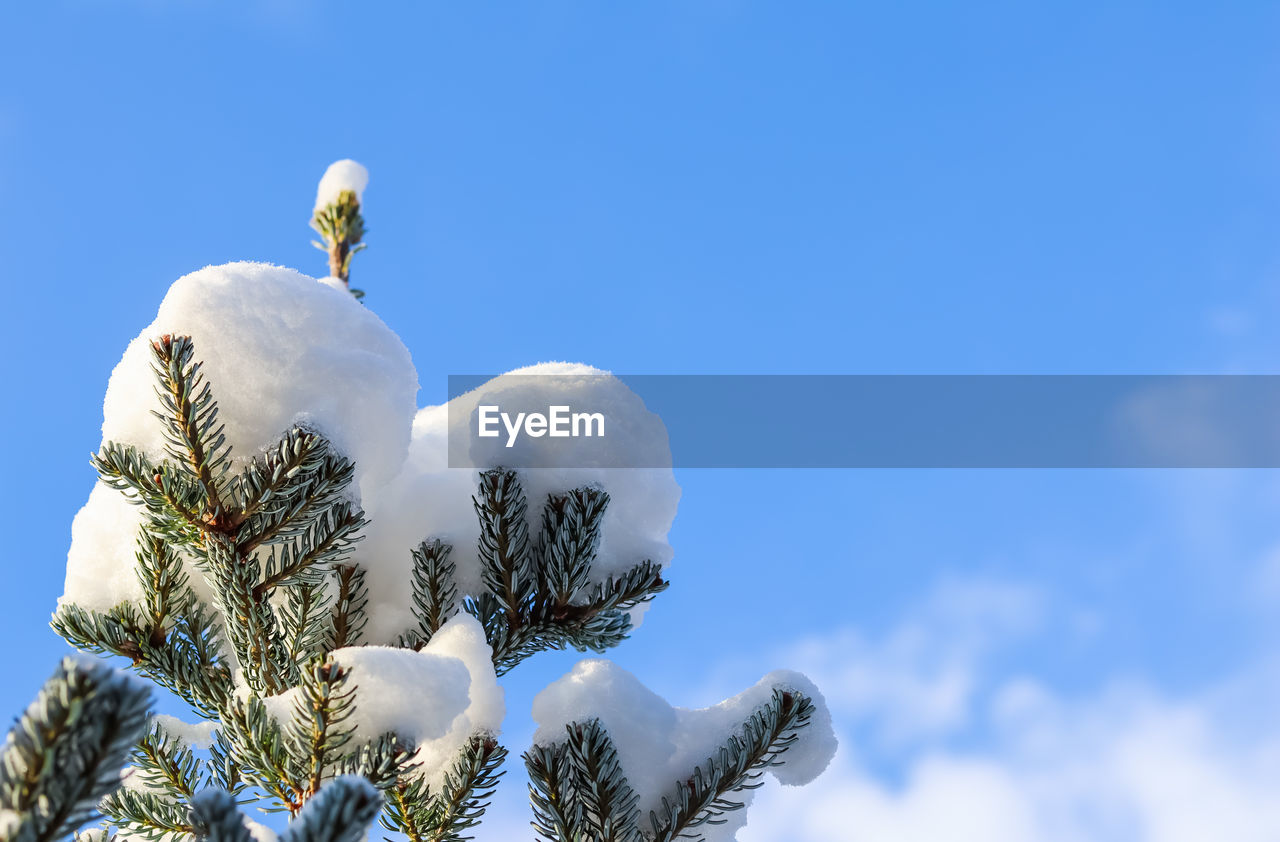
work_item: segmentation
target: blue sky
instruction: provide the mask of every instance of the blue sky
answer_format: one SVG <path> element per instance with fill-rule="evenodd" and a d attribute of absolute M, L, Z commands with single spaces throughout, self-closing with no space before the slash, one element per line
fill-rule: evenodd
<path fill-rule="evenodd" d="M 99 442 L 100 402 L 110 370 L 176 277 L 212 262 L 266 260 L 322 273 L 306 224 L 316 181 L 330 160 L 353 156 L 373 172 L 365 200 L 370 248 L 356 259 L 353 280 L 415 355 L 425 405 L 444 399 L 447 374 L 499 371 L 546 359 L 579 360 L 622 373 L 1276 373 L 1280 346 L 1269 328 L 1280 305 L 1279 9 L 1272 4 L 881 4 L 704 2 L 445 4 L 78 2 L 52 1 L 9 9 L 0 106 L 0 216 L 9 286 L 3 315 L 4 565 L 11 599 L 0 621 L 7 654 L 0 709 L 17 713 L 65 648 L 46 625 L 61 587 L 70 522 L 94 480 L 86 459 Z M 1280 485 L 1270 471 L 683 471 L 671 588 L 615 658 L 676 704 L 709 704 L 780 666 L 796 665 L 827 681 L 846 749 L 813 793 L 768 791 L 752 813 L 754 839 L 770 839 L 765 815 L 810 817 L 794 838 L 930 837 L 942 821 L 953 839 L 1047 838 L 1043 815 L 1104 815 L 1053 823 L 1062 838 L 1194 839 L 1200 801 L 1241 838 L 1276 838 L 1278 817 L 1252 794 L 1280 784 L 1275 696 L 1280 625 Z M 511 676 L 507 743 L 523 750 L 531 695 L 570 666 L 574 655 L 547 655 Z M 1079 783 L 1078 767 L 1115 785 L 1105 798 Z M 501 810 L 517 826 L 522 786 L 509 785 Z M 822 823 L 847 803 L 853 825 Z"/>

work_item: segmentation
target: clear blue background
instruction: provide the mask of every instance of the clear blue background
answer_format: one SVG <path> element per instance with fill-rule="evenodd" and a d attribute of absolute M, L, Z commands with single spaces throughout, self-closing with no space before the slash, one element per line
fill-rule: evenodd
<path fill-rule="evenodd" d="M 0 109 L 0 229 L 3 233 L 3 516 L 2 712 L 18 712 L 65 647 L 46 626 L 61 587 L 70 522 L 94 481 L 86 457 L 99 445 L 100 401 L 110 370 L 176 277 L 207 264 L 254 258 L 324 273 L 307 226 L 316 181 L 331 160 L 353 156 L 373 172 L 365 198 L 370 248 L 355 259 L 353 280 L 415 355 L 425 405 L 445 398 L 446 374 L 503 370 L 546 359 L 579 360 L 623 373 L 1087 373 L 1276 372 L 1280 349 L 1272 327 L 1280 300 L 1280 7 L 1264 3 L 885 4 L 700 2 L 590 3 L 48 2 L 8 7 Z M 1259 584 L 1280 504 L 1269 472 L 684 471 L 670 588 L 616 658 L 677 704 L 704 703 L 706 671 L 722 669 L 741 687 L 776 665 L 761 655 L 808 634 L 889 628 L 938 581 L 994 579 L 1029 584 L 1049 595 L 1040 632 L 1003 652 L 1002 669 L 1027 672 L 1065 693 L 1087 693 L 1117 675 L 1134 675 L 1172 693 L 1195 690 L 1274 649 L 1280 630 L 1280 596 Z M 529 696 L 575 659 L 547 655 L 511 676 L 509 745 L 524 749 Z M 840 421 L 818 409 L 817 435 L 838 435 Z"/>

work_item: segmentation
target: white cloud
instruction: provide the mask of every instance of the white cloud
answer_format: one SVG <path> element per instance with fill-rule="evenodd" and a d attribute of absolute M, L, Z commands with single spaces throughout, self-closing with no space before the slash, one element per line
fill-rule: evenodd
<path fill-rule="evenodd" d="M 1004 583 L 982 582 L 967 583 L 947 582 L 936 588 L 909 620 L 878 640 L 849 627 L 826 637 L 810 637 L 786 649 L 775 661 L 820 679 L 819 686 L 834 712 L 846 720 L 873 720 L 878 738 L 892 746 L 953 731 L 968 724 L 984 656 L 1009 637 L 1021 637 L 1036 626 L 1043 599 L 1032 589 Z"/>
<path fill-rule="evenodd" d="M 749 825 L 737 835 L 740 842 L 828 840 L 894 842 L 1198 842 L 1209 838 L 1246 842 L 1280 839 L 1280 714 L 1276 704 L 1280 665 L 1269 662 L 1185 697 L 1171 697 L 1135 681 L 1115 680 L 1101 690 L 1071 699 L 1028 677 L 989 675 L 985 658 L 1006 636 L 1033 627 L 1037 600 L 1032 592 L 998 585 L 950 586 L 937 590 L 912 619 L 875 641 L 848 629 L 822 640 L 807 639 L 781 657 L 807 671 L 826 693 L 841 733 L 841 750 L 827 773 L 805 788 L 764 787 L 757 796 Z M 897 734 L 898 773 L 889 781 L 883 770 L 863 759 L 853 733 L 882 729 Z"/>
<path fill-rule="evenodd" d="M 1023 683 L 1009 685 L 991 712 L 998 720 L 996 744 L 967 752 L 929 747 L 915 754 L 900 785 L 886 783 L 843 750 L 829 771 L 806 789 L 765 788 L 757 797 L 749 826 L 738 835 L 741 842 L 781 839 L 916 842 L 946 839 L 950 842 L 1199 842 L 1210 838 L 1248 842 L 1280 839 L 1280 733 L 1259 733 L 1248 743 L 1230 737 L 1231 724 L 1220 722 L 1210 702 L 1173 702 L 1131 690 L 1115 690 L 1078 703 L 1063 702 L 1042 689 Z"/>

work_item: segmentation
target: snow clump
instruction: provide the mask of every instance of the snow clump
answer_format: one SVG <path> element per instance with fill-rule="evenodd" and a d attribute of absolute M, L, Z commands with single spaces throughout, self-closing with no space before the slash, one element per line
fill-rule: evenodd
<path fill-rule="evenodd" d="M 479 524 L 470 498 L 477 492 L 477 471 L 513 463 L 499 440 L 468 436 L 478 404 L 500 401 L 507 405 L 567 405 L 597 409 L 607 416 L 608 465 L 640 463 L 642 457 L 665 456 L 668 467 L 632 468 L 577 466 L 518 470 L 527 499 L 529 535 L 539 535 L 543 506 L 549 495 L 587 486 L 602 488 L 611 496 L 602 523 L 598 555 L 592 566 L 592 581 L 601 582 L 647 559 L 666 567 L 674 556 L 668 538 L 681 493 L 669 466 L 670 452 L 664 425 L 625 384 L 607 372 L 581 364 L 545 363 L 510 371 L 443 405 L 424 408 L 416 414 L 408 456 L 399 476 L 365 501 L 371 523 L 355 557 L 366 569 L 371 598 L 383 608 L 382 616 L 371 616 L 369 631 L 374 640 L 389 640 L 412 623 L 410 597 L 403 585 L 412 570 L 408 549 L 427 539 L 439 539 L 452 546 L 450 559 L 457 567 L 455 577 L 460 593 L 477 593 L 481 583 L 481 563 L 478 552 Z M 449 449 L 450 440 L 472 442 L 466 467 L 450 467 Z M 528 439 L 529 447 L 564 447 L 567 439 Z M 632 625 L 638 625 L 646 605 L 632 610 Z M 525 453 L 521 463 L 536 463 L 536 456 Z"/>
<path fill-rule="evenodd" d="M 697 709 L 675 708 L 642 684 L 636 677 L 607 659 L 586 659 L 538 694 L 533 703 L 533 715 L 538 727 L 533 738 L 534 745 L 547 745 L 565 740 L 567 725 L 597 718 L 613 740 L 622 770 L 638 798 L 641 817 L 660 809 L 663 796 L 671 793 L 678 782 L 688 779 L 696 766 L 703 766 L 731 734 L 737 734 L 750 715 L 770 700 L 776 687 L 800 692 L 812 699 L 815 709 L 807 726 L 798 731 L 798 739 L 782 756 L 784 764 L 768 770 L 783 785 L 800 785 L 810 782 L 826 768 L 835 753 L 836 739 L 825 700 L 810 680 L 798 672 L 782 671 L 771 672 L 749 689 L 712 707 Z M 699 826 L 709 842 L 728 842 L 746 822 L 746 809 L 725 814 L 726 824 Z M 753 791 L 749 790 L 733 795 L 749 804 Z"/>
<path fill-rule="evenodd" d="M 345 191 L 355 192 L 358 203 L 363 203 L 363 193 L 367 186 L 369 179 L 368 169 L 352 159 L 344 159 L 335 162 L 327 168 L 319 183 L 315 203 L 314 210 L 318 211 L 330 204 L 336 203 L 341 193 Z"/>

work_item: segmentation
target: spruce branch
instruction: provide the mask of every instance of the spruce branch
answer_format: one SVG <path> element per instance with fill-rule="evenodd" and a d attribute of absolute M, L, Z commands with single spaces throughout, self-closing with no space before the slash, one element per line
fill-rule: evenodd
<path fill-rule="evenodd" d="M 433 794 L 421 776 L 403 775 L 388 792 L 389 800 L 382 824 L 388 830 L 404 833 L 411 842 L 461 842 L 470 838 L 462 833 L 478 824 L 502 774 L 498 769 L 508 753 L 489 734 L 479 733 L 472 736 L 463 747 L 442 780 L 439 793 Z"/>
<path fill-rule="evenodd" d="M 597 719 L 568 726 L 568 737 L 566 744 L 574 796 L 579 805 L 579 819 L 600 842 L 642 842 L 639 826 L 638 798 L 629 785 L 618 761 L 614 744 Z"/>
<path fill-rule="evenodd" d="M 219 755 L 239 768 L 236 778 L 258 786 L 279 803 L 278 809 L 288 809 L 293 814 L 302 806 L 302 799 L 298 788 L 293 785 L 293 770 L 289 749 L 280 727 L 258 697 L 251 695 L 244 699 L 231 696 L 221 712 L 219 735 Z M 229 771 L 222 773 L 221 777 L 231 778 Z"/>
<path fill-rule="evenodd" d="M 315 658 L 302 672 L 302 679 L 291 717 L 284 731 L 285 745 L 293 765 L 299 799 L 304 802 L 316 794 L 341 757 L 343 749 L 351 739 L 354 728 L 349 721 L 354 712 L 354 687 L 348 688 L 349 671 L 342 669 L 330 658 Z"/>
<path fill-rule="evenodd" d="M 156 465 L 134 447 L 108 441 L 91 461 L 104 484 L 123 493 L 130 502 L 146 507 L 153 531 L 180 543 L 198 544 L 206 525 L 203 518 L 204 495 L 199 485 L 186 473 L 166 463 Z"/>
<path fill-rule="evenodd" d="M 358 532 L 367 522 L 359 509 L 344 501 L 315 512 L 309 523 L 293 539 L 274 547 L 266 562 L 263 579 L 258 586 L 259 595 L 265 594 L 282 584 L 307 579 L 314 582 L 320 578 L 318 574 L 343 561 L 348 557 L 359 538 Z"/>
<path fill-rule="evenodd" d="M 329 204 L 314 213 L 310 226 L 322 237 L 323 243 L 313 241 L 313 245 L 328 254 L 329 274 L 349 284 L 350 264 L 352 256 L 367 246 L 362 241 L 366 232 L 358 198 L 353 190 L 340 191 L 337 201 Z M 363 297 L 363 291 L 351 289 L 352 294 L 359 298 Z"/>
<path fill-rule="evenodd" d="M 377 789 L 368 781 L 356 776 L 342 776 L 328 783 L 302 810 L 280 838 L 280 842 L 362 842 L 369 826 L 377 817 L 383 806 L 383 798 Z"/>
<path fill-rule="evenodd" d="M 205 519 L 216 520 L 221 514 L 219 491 L 231 454 L 211 390 L 200 371 L 203 364 L 194 360 L 194 347 L 190 337 L 166 335 L 152 342 L 153 366 L 159 384 L 156 390 L 164 411 L 152 413 L 162 421 L 169 455 L 190 469 L 203 493 Z"/>
<path fill-rule="evenodd" d="M 247 826 L 245 817 L 239 810 L 235 798 L 224 790 L 206 789 L 192 801 L 189 820 L 195 839 L 201 842 L 255 842 L 254 836 Z"/>
<path fill-rule="evenodd" d="M 133 788 L 127 783 L 102 800 L 99 808 L 114 826 L 127 832 L 130 838 L 140 838 L 160 842 L 179 842 L 195 830 L 190 819 L 190 809 L 184 802 L 170 797 L 165 794 Z"/>
<path fill-rule="evenodd" d="M 269 494 L 267 498 L 251 497 L 249 505 L 240 516 L 240 526 L 237 532 L 237 543 L 242 553 L 250 553 L 259 546 L 293 538 L 313 528 L 318 518 L 335 505 L 340 503 L 357 512 L 350 504 L 340 500 L 354 478 L 354 463 L 332 450 L 326 440 L 317 437 L 318 441 L 299 440 L 300 445 L 311 444 L 306 461 L 291 470 L 278 487 L 268 486 L 260 490 Z M 243 492 L 251 494 L 258 489 L 245 488 Z M 252 468 L 242 476 L 253 474 Z"/>
<path fill-rule="evenodd" d="M 388 732 L 373 741 L 365 743 L 342 757 L 335 770 L 335 775 L 352 775 L 365 779 L 378 789 L 384 791 L 391 789 L 399 778 L 418 768 L 412 760 L 414 747 L 402 742 L 396 733 Z"/>
<path fill-rule="evenodd" d="M 603 652 L 625 639 L 631 628 L 629 610 L 649 600 L 667 587 L 659 565 L 644 560 L 619 576 L 592 585 L 590 580 L 609 497 L 604 491 L 586 486 L 561 495 L 550 495 L 542 512 L 542 528 L 536 548 L 531 549 L 526 526 L 526 500 L 517 474 L 499 468 L 481 473 L 479 491 L 473 502 L 480 524 L 479 552 L 482 565 L 483 592 L 465 597 L 462 608 L 477 618 L 484 628 L 499 676 L 538 651 L 571 647 L 583 651 Z"/>
<path fill-rule="evenodd" d="M 540 594 L 556 607 L 563 608 L 586 586 L 599 543 L 602 520 L 610 498 L 603 490 L 584 487 L 562 495 L 550 495 L 543 511 L 543 528 L 540 541 L 541 563 L 538 568 Z"/>
<path fill-rule="evenodd" d="M 280 608 L 280 621 L 285 644 L 287 658 L 296 663 L 322 653 L 326 634 L 328 615 L 326 609 L 330 600 L 323 584 L 303 581 L 285 589 L 285 603 Z"/>
<path fill-rule="evenodd" d="M 148 638 L 153 647 L 163 646 L 166 640 L 168 626 L 172 624 L 172 617 L 183 615 L 195 600 L 194 596 L 189 587 L 189 580 L 178 555 L 170 543 L 158 535 L 144 528 L 138 536 L 137 568 L 138 576 L 143 588 L 149 631 Z"/>
<path fill-rule="evenodd" d="M 524 755 L 530 778 L 530 796 L 535 815 L 534 828 L 551 842 L 566 840 L 589 839 L 601 842 L 645 842 L 639 827 L 638 797 L 631 788 L 619 763 L 612 741 L 597 719 L 566 725 L 567 739 L 554 745 L 535 747 Z"/>
<path fill-rule="evenodd" d="M 138 779 L 150 788 L 158 788 L 170 793 L 175 797 L 188 800 L 193 797 L 205 778 L 204 764 L 185 743 L 171 735 L 158 723 L 153 723 L 151 728 L 133 749 L 132 756 Z"/>
<path fill-rule="evenodd" d="M 629 610 L 652 599 L 668 587 L 659 565 L 647 560 L 636 565 L 617 578 L 611 576 L 591 588 L 586 601 L 560 606 L 540 593 L 520 622 L 515 625 L 509 622 L 505 607 L 493 594 L 485 593 L 464 599 L 463 608 L 481 622 L 492 650 L 495 667 L 499 675 L 503 675 L 525 659 L 540 651 L 572 648 L 582 651 L 604 652 L 626 639 L 631 629 Z"/>
<path fill-rule="evenodd" d="M 359 643 L 367 620 L 366 610 L 368 601 L 368 594 L 363 569 L 353 564 L 338 564 L 334 569 L 338 590 L 334 605 L 331 612 L 325 647 L 329 651 Z"/>
<path fill-rule="evenodd" d="M 610 576 L 602 583 L 595 586 L 588 602 L 591 611 L 598 613 L 602 611 L 627 611 L 641 604 L 649 601 L 668 587 L 669 583 L 663 579 L 661 566 L 648 559 L 637 564 L 617 577 Z"/>
<path fill-rule="evenodd" d="M 154 510 L 164 509 L 166 503 L 157 474 L 159 469 L 143 453 L 133 446 L 106 441 L 99 453 L 91 457 L 91 462 L 104 484 L 126 494 L 132 502 L 143 504 Z"/>
<path fill-rule="evenodd" d="M 115 655 L 129 658 L 138 673 L 172 690 L 207 719 L 215 719 L 231 687 L 231 674 L 218 652 L 219 629 L 203 606 L 194 603 L 187 606 L 185 613 L 175 617 L 163 645 L 154 645 L 150 631 L 133 606 L 122 604 L 105 613 L 89 611 L 73 604 L 60 605 L 50 622 L 54 631 L 78 649 L 103 655 Z"/>
<path fill-rule="evenodd" d="M 417 638 L 412 648 L 421 649 L 453 614 L 457 613 L 457 589 L 454 579 L 456 565 L 448 560 L 452 547 L 437 540 L 423 541 L 418 547 L 412 550 L 413 565 L 411 575 L 413 612 L 418 622 L 418 629 L 411 635 Z"/>
<path fill-rule="evenodd" d="M 16 814 L 16 823 L 9 828 L 12 842 L 43 842 L 68 835 L 96 814 L 98 802 L 120 785 L 119 773 L 130 747 L 145 728 L 150 691 L 102 664 L 69 657 L 63 661 L 9 733 L 0 756 L 0 807 Z"/>
<path fill-rule="evenodd" d="M 101 809 L 114 825 L 128 831 L 130 835 L 152 840 L 184 840 L 194 829 L 190 820 L 190 804 L 205 780 L 204 765 L 187 746 L 164 730 L 163 726 L 154 722 L 148 732 L 132 751 L 133 767 L 126 785 L 102 801 Z"/>
<path fill-rule="evenodd" d="M 650 812 L 651 838 L 656 842 L 671 842 L 679 837 L 699 837 L 693 829 L 703 824 L 721 824 L 723 813 L 741 808 L 743 803 L 729 798 L 733 793 L 761 786 L 759 779 L 765 769 L 782 763 L 781 756 L 798 740 L 798 732 L 808 724 L 814 710 L 812 701 L 801 693 L 775 688 L 770 701 L 755 711 L 744 724 L 740 734 L 731 736 L 706 763 L 695 768 L 690 778 L 679 784 L 672 796 L 663 798 L 661 814 Z"/>
<path fill-rule="evenodd" d="M 390 831 L 403 833 L 409 842 L 427 842 L 434 826 L 435 808 L 430 795 L 429 788 L 421 777 L 400 780 L 386 792 L 388 799 L 384 814 L 380 819 L 381 826 Z"/>
<path fill-rule="evenodd" d="M 571 771 L 568 755 L 562 744 L 542 746 L 534 746 L 523 755 L 530 782 L 529 787 L 530 802 L 534 813 L 533 828 L 548 842 L 568 842 L 577 838 L 577 829 L 580 824 L 580 807 L 573 795 L 570 781 Z"/>
<path fill-rule="evenodd" d="M 242 557 L 229 539 L 215 533 L 210 535 L 207 545 L 207 560 L 218 607 L 225 621 L 225 630 L 249 686 L 257 692 L 273 695 L 287 690 L 287 681 L 297 672 L 297 664 L 288 660 L 274 609 L 259 589 L 261 582 L 261 567 L 254 557 Z"/>
<path fill-rule="evenodd" d="M 462 842 L 470 837 L 462 835 L 465 831 L 479 824 L 499 780 L 504 773 L 498 770 L 508 752 L 489 735 L 479 734 L 472 736 L 444 777 L 440 793 L 435 799 L 434 819 L 429 826 L 429 835 L 424 837 L 432 842 Z"/>
<path fill-rule="evenodd" d="M 214 730 L 214 738 L 209 750 L 209 757 L 206 766 L 210 784 L 235 796 L 248 785 L 242 776 L 232 740 L 221 730 Z"/>
<path fill-rule="evenodd" d="M 480 525 L 479 550 L 483 583 L 498 601 L 512 630 L 522 624 L 536 585 L 535 573 L 526 520 L 527 505 L 523 489 L 515 472 L 502 469 L 481 472 L 479 492 L 472 500 Z"/>
<path fill-rule="evenodd" d="M 229 495 L 241 512 L 242 522 L 255 515 L 266 506 L 276 504 L 277 499 L 296 487 L 296 479 L 300 474 L 307 475 L 317 470 L 328 452 L 327 442 L 318 433 L 296 426 L 286 432 L 280 441 L 264 455 L 255 457 L 246 469 L 231 479 L 228 485 Z M 249 532 L 261 532 L 262 528 L 251 528 Z"/>

